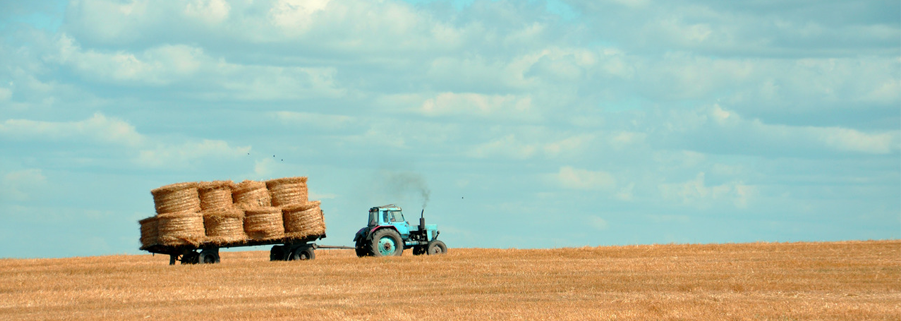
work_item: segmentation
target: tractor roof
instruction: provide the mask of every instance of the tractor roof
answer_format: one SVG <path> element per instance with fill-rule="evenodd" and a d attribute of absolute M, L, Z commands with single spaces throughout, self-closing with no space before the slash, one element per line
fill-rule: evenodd
<path fill-rule="evenodd" d="M 376 208 L 383 209 L 393 209 L 402 210 L 401 207 L 398 206 L 394 204 L 389 204 L 387 205 L 379 206 Z"/>

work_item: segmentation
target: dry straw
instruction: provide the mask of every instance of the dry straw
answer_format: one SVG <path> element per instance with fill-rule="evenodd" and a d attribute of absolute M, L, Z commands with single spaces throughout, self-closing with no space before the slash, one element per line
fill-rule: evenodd
<path fill-rule="evenodd" d="M 323 235 L 325 232 L 325 227 L 324 218 L 321 210 L 319 200 L 302 204 L 287 206 L 282 209 L 285 228 L 285 235 L 289 238 L 305 238 L 311 236 Z"/>
<path fill-rule="evenodd" d="M 285 177 L 287 178 L 282 178 L 266 181 L 266 186 L 270 192 L 272 206 L 283 206 L 307 203 L 308 199 L 307 177 Z"/>
<path fill-rule="evenodd" d="M 200 202 L 197 187 L 197 183 L 193 182 L 187 182 L 168 185 L 160 187 L 151 191 L 154 199 L 156 212 L 160 214 L 187 211 L 200 211 Z"/>
<path fill-rule="evenodd" d="M 275 207 L 259 207 L 257 208 L 251 208 L 246 210 L 244 220 L 244 230 L 248 237 L 254 240 L 269 240 L 280 239 L 284 237 L 284 228 L 281 208 Z"/>
<path fill-rule="evenodd" d="M 246 180 L 236 185 L 232 192 L 233 198 L 235 205 L 245 209 L 260 208 L 271 206 L 271 198 L 264 182 Z"/>
<path fill-rule="evenodd" d="M 158 244 L 158 220 L 156 216 L 152 216 L 139 221 L 140 226 L 141 236 L 140 240 L 142 245 L 142 249 Z"/>
<path fill-rule="evenodd" d="M 240 243 L 245 241 L 247 237 L 244 231 L 244 211 L 236 208 L 218 208 L 220 209 L 207 210 L 203 212 L 203 219 L 206 236 L 205 243 L 210 243 L 218 245 Z"/>
<path fill-rule="evenodd" d="M 160 244 L 168 246 L 189 245 L 199 245 L 205 238 L 203 215 L 195 211 L 183 211 L 181 212 L 167 213 L 158 215 L 158 239 Z"/>
<path fill-rule="evenodd" d="M 200 205 L 203 210 L 227 208 L 233 207 L 232 190 L 234 183 L 231 181 L 214 181 L 210 182 L 203 182 L 198 184 L 198 190 L 200 201 Z"/>

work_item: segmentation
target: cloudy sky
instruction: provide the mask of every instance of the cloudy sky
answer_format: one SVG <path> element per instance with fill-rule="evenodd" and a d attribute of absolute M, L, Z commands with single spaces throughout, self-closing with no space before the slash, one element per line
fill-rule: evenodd
<path fill-rule="evenodd" d="M 83 0 L 79 1 L 0 1 L 0 257 L 61 257 L 140 252 L 138 220 L 154 214 L 151 188 L 182 181 L 265 179 L 308 175 L 312 198 L 322 200 L 329 234 L 322 244 L 349 245 L 371 206 L 397 202 L 413 221 L 425 202 L 420 186 L 427 189 L 426 217 L 439 226 L 449 247 L 541 248 L 630 244 L 901 239 L 901 4 L 897 1 L 739 1 L 566 0 L 498 1 L 230 0 L 148 1 Z"/>

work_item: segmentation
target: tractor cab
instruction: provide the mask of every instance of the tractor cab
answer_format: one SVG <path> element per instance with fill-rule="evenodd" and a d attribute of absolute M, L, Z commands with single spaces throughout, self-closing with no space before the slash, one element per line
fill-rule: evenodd
<path fill-rule="evenodd" d="M 371 208 L 369 214 L 369 222 L 368 227 L 373 228 L 383 226 L 387 227 L 389 226 L 394 227 L 401 236 L 405 239 L 409 236 L 411 230 L 418 229 L 418 227 L 410 225 L 405 219 L 401 207 L 392 204 L 383 206 Z"/>

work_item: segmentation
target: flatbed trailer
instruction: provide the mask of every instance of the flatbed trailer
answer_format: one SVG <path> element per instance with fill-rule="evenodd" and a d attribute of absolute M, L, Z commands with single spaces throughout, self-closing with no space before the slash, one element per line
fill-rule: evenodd
<path fill-rule="evenodd" d="M 309 260 L 316 258 L 314 250 L 318 248 L 327 249 L 353 249 L 353 247 L 316 245 L 314 241 L 325 238 L 325 234 L 320 235 L 313 235 L 302 238 L 287 238 L 264 240 L 247 240 L 223 244 L 203 243 L 196 245 L 189 244 L 176 246 L 160 245 L 153 245 L 139 248 L 143 250 L 156 254 L 170 255 L 170 265 L 174 265 L 178 260 L 183 264 L 214 264 L 220 262 L 219 249 L 224 248 L 266 245 L 274 245 L 270 251 L 270 261 Z"/>

